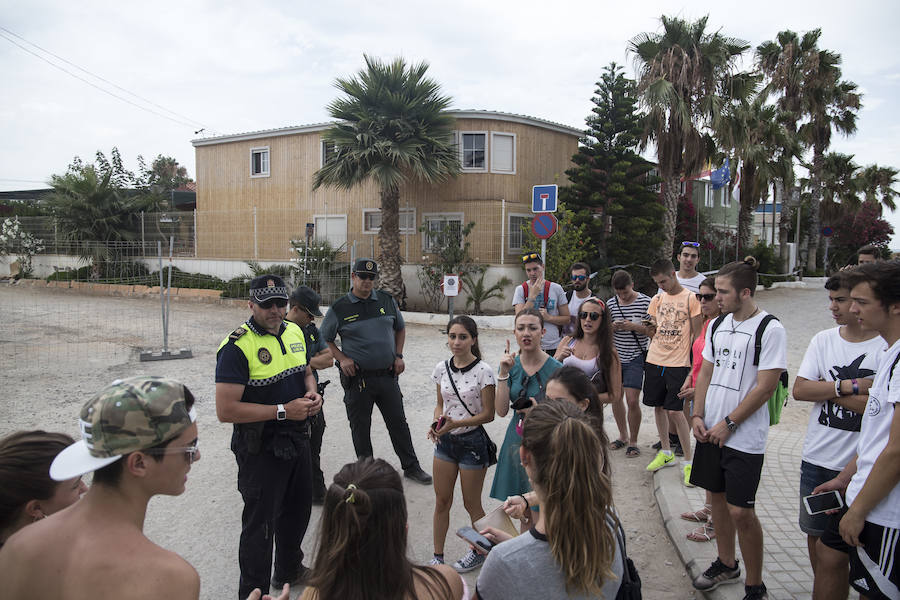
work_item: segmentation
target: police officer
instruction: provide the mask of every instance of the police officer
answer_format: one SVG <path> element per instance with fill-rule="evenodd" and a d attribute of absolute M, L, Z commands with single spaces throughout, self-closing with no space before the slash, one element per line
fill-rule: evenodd
<path fill-rule="evenodd" d="M 334 303 L 322 322 L 321 335 L 327 343 L 341 372 L 341 383 L 345 391 L 344 400 L 355 450 L 358 457 L 373 455 L 370 432 L 373 404 L 377 404 L 382 414 L 395 451 L 399 458 L 406 477 L 423 484 L 431 484 L 432 477 L 422 470 L 414 450 L 404 412 L 398 378 L 405 368 L 402 352 L 405 340 L 405 324 L 397 305 L 391 294 L 374 291 L 374 281 L 378 272 L 377 264 L 371 259 L 360 259 L 355 262 L 351 276 L 352 290 Z M 335 340 L 338 333 L 341 337 L 341 348 L 336 347 Z"/>
<path fill-rule="evenodd" d="M 314 290 L 306 286 L 298 286 L 290 295 L 288 312 L 286 318 L 300 327 L 304 334 L 306 345 L 308 365 L 312 370 L 318 386 L 318 392 L 324 397 L 324 387 L 331 381 L 319 382 L 319 370 L 331 367 L 333 359 L 330 349 L 322 339 L 313 317 L 322 317 L 319 309 L 320 297 Z M 324 409 L 310 418 L 310 439 L 312 470 L 312 503 L 318 505 L 323 504 L 326 490 L 324 476 L 321 466 L 320 456 L 324 433 L 326 426 Z"/>
<path fill-rule="evenodd" d="M 320 411 L 321 401 L 312 372 L 308 369 L 305 338 L 299 326 L 284 320 L 288 297 L 287 287 L 279 276 L 263 275 L 251 280 L 249 306 L 252 316 L 224 340 L 218 349 L 216 371 L 216 411 L 220 421 L 235 424 L 231 445 L 238 465 L 238 487 L 244 502 L 239 550 L 240 583 L 238 597 L 244 600 L 254 588 L 267 589 L 270 581 L 274 540 L 275 568 L 272 583 L 277 589 L 285 583 L 299 583 L 306 574 L 301 546 L 309 521 L 311 509 L 311 471 L 308 418 Z"/>

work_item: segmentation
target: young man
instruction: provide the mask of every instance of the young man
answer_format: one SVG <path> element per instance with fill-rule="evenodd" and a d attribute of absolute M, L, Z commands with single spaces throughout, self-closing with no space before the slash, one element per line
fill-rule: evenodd
<path fill-rule="evenodd" d="M 900 271 L 900 261 L 881 261 L 860 266 L 846 273 L 852 301 L 850 311 L 864 328 L 876 331 L 886 342 L 888 350 L 881 355 L 874 381 L 870 387 L 857 445 L 857 455 L 836 478 L 818 487 L 815 493 L 846 488 L 845 507 L 841 514 L 833 515 L 817 546 L 818 567 L 814 591 L 816 598 L 846 598 L 846 586 L 835 580 L 847 571 L 836 566 L 846 563 L 849 554 L 849 582 L 863 599 L 900 599 L 900 557 L 896 556 L 900 535 L 900 412 L 896 409 L 900 400 Z"/>
<path fill-rule="evenodd" d="M 690 350 L 694 339 L 700 332 L 702 324 L 702 314 L 693 292 L 683 288 L 676 278 L 674 266 L 668 259 L 662 259 L 653 263 L 650 270 L 651 277 L 663 292 L 652 299 L 647 310 L 650 317 L 648 333 L 651 337 L 646 359 L 643 404 L 654 408 L 655 417 L 661 448 L 654 459 L 647 467 L 647 471 L 655 471 L 661 468 L 675 465 L 675 457 L 670 445 L 669 434 L 670 428 L 677 432 L 685 457 L 683 472 L 685 484 L 689 481 L 691 469 L 691 450 L 689 425 L 683 411 L 683 401 L 679 395 L 680 389 L 690 371 Z"/>
<path fill-rule="evenodd" d="M 754 364 L 756 333 L 766 313 L 757 307 L 753 296 L 757 285 L 756 262 L 751 264 L 746 261 L 730 263 L 719 270 L 716 279 L 717 301 L 724 315 L 713 333 L 711 324 L 707 332 L 702 365 L 696 384 L 693 413 L 691 418 L 694 435 L 698 441 L 690 481 L 710 492 L 711 510 L 716 530 L 717 558 L 706 571 L 694 579 L 693 584 L 697 590 L 710 591 L 722 583 L 739 580 L 741 573 L 735 553 L 735 531 L 747 569 L 744 600 L 766 600 L 768 596 L 762 577 L 763 551 L 763 532 L 755 512 L 755 497 L 760 479 L 769 425 L 767 403 L 787 365 L 785 330 L 776 319 L 769 322 L 763 332 L 758 365 Z"/>
<path fill-rule="evenodd" d="M 588 265 L 582 262 L 576 262 L 571 266 L 569 271 L 572 288 L 572 292 L 566 294 L 568 311 L 570 315 L 570 319 L 564 331 L 565 335 L 571 335 L 575 330 L 575 325 L 580 305 L 588 298 L 593 295 L 589 287 L 590 271 Z"/>
<path fill-rule="evenodd" d="M 611 280 L 615 295 L 607 300 L 607 305 L 612 324 L 615 347 L 620 359 L 625 402 L 620 397 L 612 402 L 612 410 L 619 432 L 619 438 L 610 444 L 613 449 L 619 449 L 627 444 L 626 453 L 627 458 L 640 456 L 637 440 L 642 416 L 639 400 L 644 374 L 644 357 L 649 346 L 648 329 L 641 321 L 647 312 L 651 301 L 650 297 L 634 290 L 632 277 L 627 271 L 619 270 L 614 273 Z"/>
<path fill-rule="evenodd" d="M 696 270 L 696 266 L 699 262 L 699 251 L 700 243 L 692 241 L 683 241 L 679 252 L 677 258 L 679 265 L 679 269 L 676 273 L 676 277 L 679 283 L 685 288 L 694 293 L 698 293 L 700 284 L 702 283 L 706 276 Z M 657 293 L 662 293 L 663 289 L 659 289 Z"/>
<path fill-rule="evenodd" d="M 878 250 L 876 246 L 872 245 L 865 245 L 859 249 L 857 253 L 858 257 L 858 261 L 857 265 L 861 265 L 870 263 L 874 263 L 880 259 L 877 258 L 878 254 Z"/>
<path fill-rule="evenodd" d="M 796 377 L 792 393 L 795 400 L 815 403 L 810 412 L 801 466 L 799 520 L 800 527 L 807 535 L 808 552 L 814 576 L 817 572 L 816 543 L 825 530 L 829 518 L 827 514 L 809 515 L 801 500 L 822 484 L 835 478 L 855 455 L 862 417 L 870 388 L 881 355 L 886 348 L 885 342 L 875 331 L 862 329 L 857 318 L 850 313 L 851 301 L 846 272 L 840 272 L 826 280 L 825 287 L 829 295 L 831 312 L 838 326 L 818 333 L 811 340 Z M 847 576 L 841 577 L 846 596 Z"/>
<path fill-rule="evenodd" d="M 570 313 L 567 299 L 562 287 L 558 284 L 553 282 L 546 282 L 544 278 L 544 265 L 539 253 L 528 253 L 521 258 L 528 278 L 526 282 L 516 287 L 512 303 L 516 314 L 526 308 L 537 308 L 544 318 L 546 331 L 542 339 L 541 348 L 552 357 L 561 339 L 561 329 L 570 323 Z"/>
<path fill-rule="evenodd" d="M 113 382 L 95 395 L 81 409 L 80 422 L 83 439 L 64 449 L 51 464 L 50 476 L 60 482 L 94 471 L 93 484 L 83 498 L 70 507 L 25 527 L 9 539 L 0 552 L 0 571 L 3 581 L 0 598 L 117 598 L 198 600 L 201 582 L 195 569 L 181 557 L 153 543 L 142 532 L 148 502 L 155 495 L 179 495 L 184 492 L 190 466 L 200 458 L 194 397 L 179 381 L 157 377 L 134 377 Z M 261 593 L 257 588 L 249 598 L 259 599 Z M 288 592 L 286 588 L 279 600 L 287 600 Z"/>

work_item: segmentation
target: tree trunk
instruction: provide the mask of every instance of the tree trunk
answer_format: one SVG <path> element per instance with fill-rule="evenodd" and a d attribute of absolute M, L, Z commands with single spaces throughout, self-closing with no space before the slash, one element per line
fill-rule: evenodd
<path fill-rule="evenodd" d="M 817 267 L 817 252 L 820 241 L 821 219 L 821 200 L 822 196 L 821 177 L 824 164 L 824 148 L 817 145 L 814 149 L 813 162 L 810 177 L 811 194 L 810 199 L 810 224 L 808 238 L 807 271 L 814 271 Z"/>
<path fill-rule="evenodd" d="M 680 178 L 679 174 L 661 173 L 662 183 L 662 200 L 665 211 L 663 218 L 663 242 L 659 251 L 659 257 L 671 259 L 675 236 L 677 216 L 678 200 L 680 192 Z"/>
<path fill-rule="evenodd" d="M 745 162 L 741 173 L 741 177 L 739 186 L 740 194 L 740 205 L 738 225 L 738 240 L 740 249 L 746 252 L 752 247 L 752 235 L 753 211 L 757 203 L 757 199 L 753 189 L 753 184 L 755 177 L 755 166 L 749 163 Z"/>
<path fill-rule="evenodd" d="M 399 189 L 394 187 L 381 189 L 381 210 L 382 220 L 379 238 L 380 255 L 379 259 L 380 267 L 380 283 L 379 288 L 393 295 L 399 305 L 404 302 L 404 292 L 405 288 L 402 280 L 399 233 Z"/>
<path fill-rule="evenodd" d="M 781 201 L 781 211 L 779 219 L 779 232 L 778 236 L 779 242 L 779 249 L 778 247 L 779 256 L 780 272 L 787 272 L 788 268 L 788 239 L 788 229 L 789 223 L 786 217 L 787 213 L 788 199 L 785 193 L 785 188 L 783 180 L 777 178 L 774 183 L 774 197 L 776 205 L 779 200 Z"/>

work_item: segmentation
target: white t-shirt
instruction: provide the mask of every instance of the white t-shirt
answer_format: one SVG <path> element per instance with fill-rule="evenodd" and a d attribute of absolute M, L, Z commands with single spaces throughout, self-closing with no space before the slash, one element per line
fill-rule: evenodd
<path fill-rule="evenodd" d="M 857 471 L 853 476 L 846 492 L 847 505 L 852 504 L 871 472 L 873 464 L 887 445 L 891 427 L 900 398 L 900 362 L 894 369 L 892 378 L 888 381 L 890 368 L 900 352 L 900 341 L 897 341 L 882 355 L 869 395 L 858 441 L 857 452 Z M 884 499 L 869 512 L 866 521 L 885 527 L 900 528 L 900 484 L 897 484 Z"/>
<path fill-rule="evenodd" d="M 484 387 L 496 385 L 496 377 L 493 368 L 483 360 L 479 360 L 472 365 L 456 370 L 451 362 L 450 367 L 453 379 L 459 393 L 471 413 L 462 405 L 453 388 L 448 378 L 444 360 L 436 364 L 431 377 L 433 382 L 440 385 L 441 395 L 443 399 L 443 414 L 454 420 L 464 419 L 480 413 L 483 409 L 481 394 Z M 452 429 L 450 433 L 456 435 L 466 433 L 478 427 L 469 426 Z"/>
<path fill-rule="evenodd" d="M 549 282 L 549 299 L 545 301 L 543 297 L 543 289 L 540 290 L 535 300 L 534 305 L 535 309 L 545 308 L 550 316 L 557 316 L 560 314 L 559 307 L 567 305 L 568 301 L 565 295 L 563 288 L 558 284 L 554 282 Z M 546 332 L 542 339 L 541 348 L 545 350 L 555 350 L 558 345 L 561 338 L 560 332 L 560 328 L 556 325 L 549 323 L 545 323 Z M 522 284 L 518 284 L 515 289 L 514 297 L 512 304 L 524 304 L 528 297 L 523 290 Z"/>
<path fill-rule="evenodd" d="M 842 379 L 874 378 L 880 357 L 887 346 L 885 340 L 879 336 L 862 342 L 848 342 L 840 336 L 840 326 L 817 333 L 811 340 L 796 376 L 812 381 L 834 381 Z M 804 461 L 835 471 L 841 471 L 855 455 L 862 418 L 862 414 L 844 408 L 832 401 L 814 402 L 811 408 L 802 456 Z"/>
<path fill-rule="evenodd" d="M 760 310 L 756 315 L 742 322 L 735 322 L 732 314 L 728 314 L 715 332 L 714 336 L 710 335 L 712 324 L 708 329 L 702 357 L 713 364 L 713 371 L 705 402 L 705 425 L 708 429 L 720 422 L 737 407 L 757 384 L 757 371 L 773 369 L 786 370 L 786 332 L 779 321 L 773 320 L 765 328 L 758 367 L 753 365 L 756 331 L 763 317 L 768 313 Z M 764 454 L 769 426 L 769 414 L 765 403 L 738 427 L 724 445 L 745 453 Z M 715 356 L 713 356 L 713 337 L 715 344 Z"/>
<path fill-rule="evenodd" d="M 707 276 L 701 273 L 689 278 L 681 278 L 676 271 L 676 278 L 683 287 L 694 293 L 699 293 L 699 285 L 705 280 Z M 658 288 L 657 294 L 663 293 L 663 289 Z"/>

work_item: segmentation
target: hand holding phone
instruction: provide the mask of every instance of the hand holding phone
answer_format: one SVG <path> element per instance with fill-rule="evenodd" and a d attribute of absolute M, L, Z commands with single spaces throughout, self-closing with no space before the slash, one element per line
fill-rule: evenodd
<path fill-rule="evenodd" d="M 492 542 L 473 528 L 467 526 L 457 530 L 456 534 L 460 537 L 479 549 L 486 551 L 490 551 L 493 546 Z"/>
<path fill-rule="evenodd" d="M 442 428 L 446 421 L 446 417 L 442 414 L 436 421 L 432 423 L 432 429 L 436 432 L 440 430 Z"/>
<path fill-rule="evenodd" d="M 843 507 L 843 501 L 839 492 L 834 490 L 822 493 L 810 495 L 803 497 L 803 503 L 806 510 L 809 515 L 813 515 L 835 511 Z"/>

